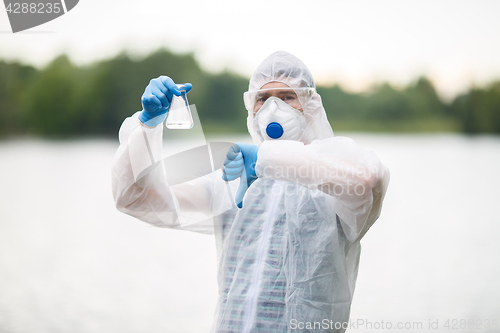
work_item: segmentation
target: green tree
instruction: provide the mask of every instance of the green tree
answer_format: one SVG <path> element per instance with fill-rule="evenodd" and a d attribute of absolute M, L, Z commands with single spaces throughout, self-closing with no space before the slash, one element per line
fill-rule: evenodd
<path fill-rule="evenodd" d="M 245 109 L 243 101 L 243 94 L 248 88 L 248 80 L 227 72 L 221 74 L 208 76 L 204 81 L 203 95 L 196 96 L 200 101 L 196 103 L 202 123 L 211 126 L 219 126 L 223 124 L 227 125 L 236 130 L 245 131 L 246 127 L 246 122 L 247 112 Z M 194 95 L 192 101 L 196 100 Z"/>
<path fill-rule="evenodd" d="M 0 60 L 0 135 L 9 135 L 19 133 L 25 130 L 25 125 L 23 117 L 24 110 L 22 100 L 29 99 L 30 96 L 26 93 L 26 89 L 37 74 L 36 68 L 15 63 L 10 64 Z"/>
<path fill-rule="evenodd" d="M 404 91 L 408 99 L 410 111 L 407 112 L 414 117 L 421 119 L 425 118 L 442 117 L 446 117 L 446 107 L 438 96 L 436 91 L 431 82 L 426 77 L 421 77 L 413 84 L 407 87 Z"/>
<path fill-rule="evenodd" d="M 30 131 L 34 133 L 46 135 L 67 135 L 73 133 L 75 121 L 75 111 L 73 107 L 73 103 L 74 93 L 78 84 L 76 77 L 77 70 L 70 62 L 67 56 L 60 56 L 53 61 L 43 70 L 37 76 L 31 86 L 26 89 L 24 93 L 27 99 L 27 108 L 25 114 L 25 121 Z"/>
<path fill-rule="evenodd" d="M 386 122 L 389 121 L 400 121 L 409 120 L 416 117 L 415 111 L 411 106 L 411 101 L 405 93 L 394 89 L 388 83 L 384 83 L 376 88 L 368 97 L 366 119 L 369 120 L 377 120 Z"/>
<path fill-rule="evenodd" d="M 449 107 L 449 113 L 459 121 L 464 132 L 469 134 L 486 133 L 500 133 L 500 81 L 491 84 L 484 89 L 476 88 L 472 88 L 468 93 L 458 96 Z"/>
<path fill-rule="evenodd" d="M 359 94 L 347 93 L 340 86 L 336 85 L 332 87 L 317 87 L 317 91 L 321 96 L 324 107 L 331 122 L 335 122 L 337 120 L 356 120 L 363 119 L 366 115 L 367 104 L 365 98 Z"/>

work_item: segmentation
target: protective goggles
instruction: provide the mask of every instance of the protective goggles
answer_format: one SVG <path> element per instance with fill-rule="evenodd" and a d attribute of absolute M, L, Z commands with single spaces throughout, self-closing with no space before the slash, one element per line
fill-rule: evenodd
<path fill-rule="evenodd" d="M 263 89 L 252 91 L 248 91 L 243 94 L 245 107 L 249 111 L 257 112 L 269 97 L 273 96 L 279 98 L 296 109 L 303 108 L 310 100 L 316 92 L 315 88 L 310 87 L 302 88 L 290 88 L 275 88 Z"/>

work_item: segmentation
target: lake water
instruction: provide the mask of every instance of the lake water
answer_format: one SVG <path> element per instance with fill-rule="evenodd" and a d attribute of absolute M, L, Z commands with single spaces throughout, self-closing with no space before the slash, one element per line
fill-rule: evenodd
<path fill-rule="evenodd" d="M 112 140 L 52 141 L 21 140 L 0 142 L 0 332 L 19 333 L 189 333 L 209 332 L 217 293 L 214 237 L 186 232 L 155 228 L 115 210 L 110 190 L 110 166 L 118 143 Z M 500 332 L 500 137 L 468 137 L 456 135 L 371 135 L 354 133 L 350 135 L 361 145 L 374 149 L 391 171 L 391 181 L 381 217 L 362 240 L 363 247 L 358 280 L 351 316 L 351 332 L 398 331 L 407 332 Z"/>

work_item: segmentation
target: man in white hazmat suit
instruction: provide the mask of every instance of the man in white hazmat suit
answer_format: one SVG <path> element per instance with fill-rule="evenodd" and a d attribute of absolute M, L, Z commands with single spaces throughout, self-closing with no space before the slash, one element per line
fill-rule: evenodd
<path fill-rule="evenodd" d="M 228 152 L 224 168 L 195 179 L 172 185 L 161 166 L 162 132 L 161 122 L 166 112 L 152 112 L 145 116 L 148 101 L 167 110 L 173 94 L 177 93 L 172 80 L 165 76 L 151 81 L 143 97 L 144 110 L 125 120 L 120 130 L 120 145 L 113 164 L 113 194 L 119 210 L 156 226 L 215 234 L 218 252 L 219 297 L 213 332 L 344 332 L 348 322 L 360 255 L 360 240 L 379 216 L 389 180 L 389 171 L 371 150 L 361 148 L 350 138 L 334 136 L 310 72 L 300 60 L 287 52 L 276 52 L 267 58 L 255 71 L 244 99 L 248 114 L 247 126 L 255 144 L 234 144 Z M 239 208 L 235 207 L 226 188 L 226 179 L 237 192 L 236 199 Z M 156 123 L 148 122 L 155 117 L 162 118 Z M 137 167 L 145 160 L 148 167 Z"/>

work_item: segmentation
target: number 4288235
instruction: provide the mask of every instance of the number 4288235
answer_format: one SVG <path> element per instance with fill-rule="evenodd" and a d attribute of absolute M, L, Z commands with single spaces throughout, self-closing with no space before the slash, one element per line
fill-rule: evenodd
<path fill-rule="evenodd" d="M 53 13 L 57 14 L 61 12 L 61 8 L 60 3 L 9 3 L 6 9 L 7 13 L 21 14 L 32 13 L 30 14 L 41 13 L 45 13 L 49 14 Z"/>

